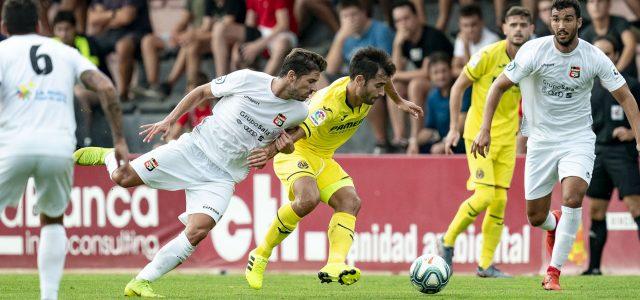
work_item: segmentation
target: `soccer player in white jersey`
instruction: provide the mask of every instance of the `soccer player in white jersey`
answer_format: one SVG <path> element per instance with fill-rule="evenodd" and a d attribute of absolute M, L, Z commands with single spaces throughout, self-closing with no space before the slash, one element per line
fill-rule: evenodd
<path fill-rule="evenodd" d="M 492 118 L 503 92 L 518 82 L 523 96 L 523 108 L 529 137 L 525 168 L 525 194 L 528 219 L 531 225 L 547 230 L 547 249 L 551 255 L 551 261 L 541 285 L 546 290 L 560 290 L 559 278 L 561 267 L 567 259 L 581 221 L 582 201 L 590 181 L 595 157 L 595 136 L 591 128 L 592 123 L 590 101 L 590 95 L 595 76 L 599 77 L 603 86 L 609 90 L 622 107 L 631 124 L 640 152 L 640 117 L 635 99 L 615 66 L 601 50 L 577 37 L 578 30 L 582 24 L 579 3 L 575 0 L 555 0 L 552 5 L 551 25 L 554 35 L 540 38 L 525 43 L 512 61 L 491 86 L 484 113 L 483 124 L 472 146 L 471 152 L 485 156 L 489 147 Z M 559 179 L 562 185 L 561 211 L 550 212 L 552 188 Z"/>
<path fill-rule="evenodd" d="M 100 165 L 105 164 L 112 180 L 119 185 L 126 188 L 145 184 L 153 188 L 186 191 L 186 212 L 178 218 L 186 225 L 186 229 L 160 249 L 153 259 L 125 288 L 125 296 L 157 296 L 149 284 L 177 266 L 191 255 L 200 241 L 204 239 L 224 214 L 234 190 L 234 186 L 248 175 L 249 167 L 262 167 L 279 151 L 286 153 L 293 153 L 293 142 L 285 130 L 296 127 L 306 119 L 308 111 L 307 105 L 303 102 L 313 92 L 320 74 L 326 67 L 326 62 L 320 55 L 303 49 L 294 49 L 285 59 L 278 77 L 249 70 L 240 70 L 218 78 L 207 84 L 198 87 L 185 96 L 171 113 L 160 122 L 142 126 L 145 143 L 151 141 L 155 134 L 162 133 L 166 136 L 179 117 L 202 102 L 216 98 L 220 101 L 213 107 L 213 115 L 207 118 L 190 133 L 183 134 L 180 138 L 143 155 L 134 160 L 129 164 L 117 167 L 111 149 L 90 147 L 77 150 L 74 156 L 78 165 Z"/>
<path fill-rule="evenodd" d="M 18 203 L 29 178 L 35 178 L 37 201 L 36 208 L 40 215 L 41 228 L 37 254 L 37 261 L 40 278 L 41 299 L 57 299 L 59 286 L 63 271 L 67 240 L 63 217 L 70 195 L 73 176 L 72 154 L 76 146 L 75 131 L 76 127 L 73 92 L 75 83 L 78 79 L 88 88 L 98 94 L 107 118 L 111 126 L 116 151 L 115 156 L 119 160 L 128 157 L 128 151 L 121 128 L 121 111 L 112 82 L 76 50 L 50 38 L 38 35 L 38 4 L 33 0 L 6 0 L 2 10 L 2 31 L 9 34 L 9 38 L 0 43 L 0 213 L 6 206 Z"/>

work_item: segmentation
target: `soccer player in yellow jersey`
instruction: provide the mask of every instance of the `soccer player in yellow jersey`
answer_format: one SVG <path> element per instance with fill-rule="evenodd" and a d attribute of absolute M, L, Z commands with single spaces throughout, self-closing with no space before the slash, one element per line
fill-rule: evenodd
<path fill-rule="evenodd" d="M 413 103 L 403 99 L 398 95 L 391 81 L 395 68 L 387 53 L 379 49 L 368 47 L 356 51 L 349 64 L 349 76 L 338 79 L 329 86 L 317 92 L 310 101 L 309 116 L 295 132 L 290 133 L 291 139 L 295 142 L 295 151 L 289 155 L 276 155 L 274 161 L 274 171 L 289 191 L 290 202 L 280 208 L 263 241 L 249 255 L 249 259 L 245 275 L 250 286 L 255 289 L 261 289 L 264 271 L 273 248 L 279 244 L 296 228 L 299 221 L 313 210 L 322 200 L 335 210 L 328 227 L 329 252 L 327 264 L 317 273 L 321 282 L 337 282 L 348 285 L 355 283 L 360 278 L 360 269 L 346 265 L 345 261 L 353 240 L 356 218 L 361 201 L 356 192 L 352 179 L 333 158 L 334 152 L 352 136 L 366 117 L 375 101 L 387 93 L 400 109 L 416 117 L 423 115 L 422 109 Z"/>
<path fill-rule="evenodd" d="M 451 147 L 456 146 L 460 138 L 457 123 L 464 90 L 472 85 L 472 103 L 467 115 L 464 130 L 464 139 L 470 173 L 467 188 L 474 191 L 473 195 L 462 203 L 441 241 L 440 246 L 441 255 L 451 266 L 453 255 L 453 249 L 457 236 L 471 224 L 481 212 L 486 211 L 482 226 L 483 245 L 476 274 L 481 277 L 509 277 L 491 264 L 495 250 L 500 240 L 504 224 L 504 215 L 507 199 L 507 190 L 510 186 L 515 165 L 516 149 L 516 134 L 518 127 L 518 111 L 521 95 L 518 87 L 514 86 L 504 94 L 492 123 L 492 146 L 487 157 L 475 156 L 470 154 L 471 145 L 480 128 L 487 94 L 492 83 L 502 72 L 504 68 L 515 56 L 519 48 L 529 39 L 534 29 L 530 12 L 522 7 L 516 6 L 507 11 L 502 28 L 506 36 L 506 40 L 489 45 L 473 56 L 467 64 L 452 88 L 450 105 L 451 121 L 450 130 L 445 141 L 445 147 L 448 154 L 452 153 Z"/>

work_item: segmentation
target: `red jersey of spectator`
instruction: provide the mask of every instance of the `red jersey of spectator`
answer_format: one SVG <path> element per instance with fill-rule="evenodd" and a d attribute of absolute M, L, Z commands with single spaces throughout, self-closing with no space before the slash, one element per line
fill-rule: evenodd
<path fill-rule="evenodd" d="M 202 122 L 202 120 L 208 116 L 212 115 L 212 108 L 210 103 L 207 103 L 203 108 L 197 107 L 190 111 L 184 114 L 178 119 L 177 123 L 184 127 L 187 122 L 190 122 L 191 128 L 193 128 Z"/>
<path fill-rule="evenodd" d="M 294 0 L 247 0 L 246 4 L 247 6 L 247 10 L 252 10 L 256 13 L 258 25 L 268 28 L 273 28 L 276 24 L 276 11 L 285 8 L 288 10 L 289 20 L 289 30 L 292 32 L 297 34 L 297 22 L 294 16 L 293 9 L 293 4 Z"/>

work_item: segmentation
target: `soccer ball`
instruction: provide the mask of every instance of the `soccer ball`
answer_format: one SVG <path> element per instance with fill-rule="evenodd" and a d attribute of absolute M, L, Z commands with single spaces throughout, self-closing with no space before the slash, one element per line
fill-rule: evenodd
<path fill-rule="evenodd" d="M 418 257 L 412 264 L 409 271 L 411 284 L 420 292 L 428 294 L 435 294 L 442 290 L 447 284 L 451 276 L 451 269 L 444 259 L 437 255 L 428 254 Z"/>

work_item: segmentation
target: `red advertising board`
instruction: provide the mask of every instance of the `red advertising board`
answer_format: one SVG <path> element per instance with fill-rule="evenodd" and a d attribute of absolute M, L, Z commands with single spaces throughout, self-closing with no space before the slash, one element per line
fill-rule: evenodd
<path fill-rule="evenodd" d="M 472 194 L 464 188 L 468 173 L 465 157 L 351 156 L 341 156 L 337 159 L 354 180 L 362 205 L 357 221 L 357 234 L 348 259 L 366 271 L 406 272 L 411 262 L 420 254 L 435 252 L 437 239 L 446 229 L 461 202 Z M 155 190 L 144 186 L 128 189 L 113 186 L 103 167 L 78 167 L 75 171 L 75 182 L 65 220 L 69 242 L 68 268 L 136 268 L 144 266 L 162 246 L 184 228 L 176 217 L 185 210 L 184 193 Z M 247 254 L 263 236 L 279 206 L 287 201 L 286 193 L 269 167 L 252 173 L 236 187 L 236 192 L 224 217 L 181 268 L 200 268 L 241 269 L 245 266 Z M 547 259 L 542 248 L 543 232 L 527 224 L 523 194 L 523 159 L 519 158 L 509 195 L 504 232 L 494 260 L 506 271 L 515 274 L 539 273 Z M 35 268 L 40 219 L 33 212 L 35 193 L 31 182 L 19 207 L 6 209 L 0 216 L 0 268 Z M 321 205 L 302 221 L 296 231 L 275 251 L 269 270 L 317 270 L 323 266 L 327 256 L 326 230 L 332 211 L 325 205 Z M 611 272 L 640 273 L 640 251 L 636 251 L 638 245 L 619 247 L 626 242 L 637 242 L 635 225 L 620 203 L 613 201 L 609 220 L 613 226 L 603 260 L 603 268 Z M 471 272 L 475 270 L 482 240 L 480 231 L 482 219 L 480 219 L 457 238 L 454 260 L 456 272 Z M 587 262 L 587 236 L 584 229 L 574 247 L 568 267 L 577 271 Z M 554 198 L 554 207 L 559 207 L 559 201 Z M 587 221 L 587 208 L 583 213 Z"/>

